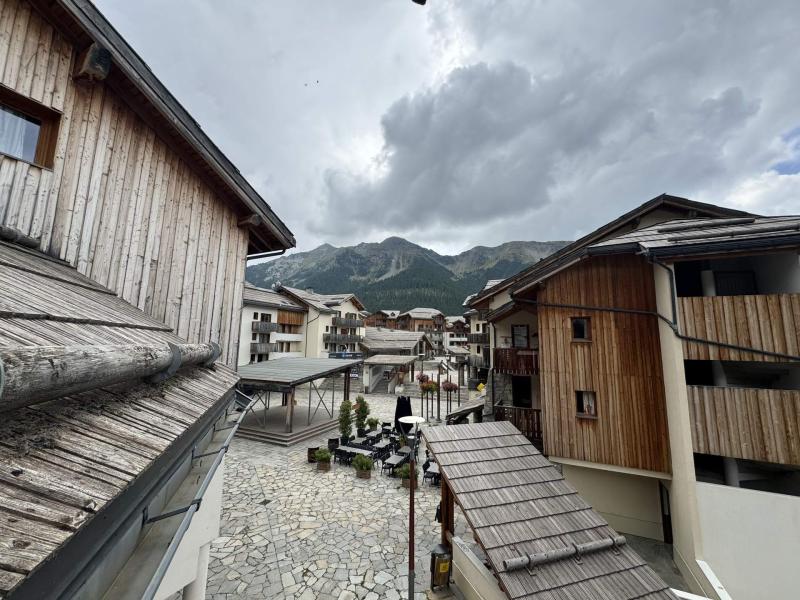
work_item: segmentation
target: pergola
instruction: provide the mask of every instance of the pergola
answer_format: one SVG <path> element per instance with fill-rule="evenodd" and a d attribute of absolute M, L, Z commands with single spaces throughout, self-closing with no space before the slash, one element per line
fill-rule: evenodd
<path fill-rule="evenodd" d="M 348 400 L 350 395 L 350 370 L 361 363 L 362 359 L 292 358 L 282 358 L 239 366 L 240 386 L 250 389 L 255 399 L 263 402 L 263 419 L 259 418 L 254 411 L 258 425 L 266 432 L 275 429 L 276 423 L 268 418 L 271 395 L 275 391 L 285 398 L 286 411 L 283 427 L 283 433 L 290 434 L 294 432 L 294 409 L 297 387 L 308 383 L 308 405 L 305 427 L 310 427 L 321 406 L 330 418 L 334 419 L 336 389 L 332 384 L 329 391 L 316 383 L 321 379 L 328 379 L 339 374 L 344 374 L 343 397 Z M 331 398 L 325 398 L 330 390 Z M 252 430 L 253 426 L 245 428 Z"/>

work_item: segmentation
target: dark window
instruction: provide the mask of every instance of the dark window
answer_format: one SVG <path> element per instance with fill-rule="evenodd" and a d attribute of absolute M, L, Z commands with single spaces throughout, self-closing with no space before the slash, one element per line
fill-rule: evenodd
<path fill-rule="evenodd" d="M 257 341 L 257 337 L 258 337 L 256 333 L 253 333 L 252 336 L 252 341 Z"/>
<path fill-rule="evenodd" d="M 596 395 L 594 391 L 575 391 L 576 403 L 576 415 L 580 417 L 597 418 Z"/>
<path fill-rule="evenodd" d="M 256 355 L 255 354 L 251 354 L 250 357 L 250 361 L 251 363 L 255 362 Z"/>
<path fill-rule="evenodd" d="M 528 348 L 528 325 L 512 325 L 512 347 L 517 348 Z"/>
<path fill-rule="evenodd" d="M 52 109 L 4 87 L 0 87 L 0 153 L 52 169 L 60 114 Z"/>
<path fill-rule="evenodd" d="M 575 317 L 571 319 L 572 331 L 572 336 L 573 340 L 591 340 L 590 327 L 590 318 L 586 317 Z"/>
<path fill-rule="evenodd" d="M 258 312 L 254 312 L 253 315 L 253 320 L 256 320 L 256 322 L 259 318 L 259 314 Z"/>
<path fill-rule="evenodd" d="M 757 294 L 757 289 L 754 271 L 715 271 L 714 274 L 716 293 L 717 296 L 745 295 L 753 295 Z"/>

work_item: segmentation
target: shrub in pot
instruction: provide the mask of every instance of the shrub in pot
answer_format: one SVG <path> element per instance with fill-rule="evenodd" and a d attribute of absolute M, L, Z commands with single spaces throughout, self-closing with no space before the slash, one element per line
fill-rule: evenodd
<path fill-rule="evenodd" d="M 317 463 L 317 471 L 330 471 L 331 460 L 332 456 L 330 451 L 324 448 L 320 448 L 315 452 L 314 457 Z"/>
<path fill-rule="evenodd" d="M 406 463 L 401 466 L 398 470 L 398 474 L 401 479 L 401 485 L 406 488 L 410 488 L 411 472 L 410 464 Z M 418 470 L 415 467 L 414 476 L 415 482 L 416 482 Z"/>
<path fill-rule="evenodd" d="M 370 411 L 369 405 L 362 395 L 357 395 L 355 402 L 354 410 L 355 412 L 355 422 L 358 436 L 361 437 L 365 436 L 366 421 Z"/>
<path fill-rule="evenodd" d="M 352 462 L 353 467 L 356 469 L 356 474 L 358 478 L 369 479 L 371 476 L 372 469 L 374 464 L 372 459 L 364 455 L 358 454 L 360 455 L 355 456 Z"/>
<path fill-rule="evenodd" d="M 352 432 L 352 403 L 348 400 L 344 400 L 341 404 L 338 419 L 342 445 L 349 443 Z"/>
<path fill-rule="evenodd" d="M 370 431 L 375 431 L 380 422 L 378 418 L 372 417 L 371 417 L 367 419 L 367 425 Z"/>

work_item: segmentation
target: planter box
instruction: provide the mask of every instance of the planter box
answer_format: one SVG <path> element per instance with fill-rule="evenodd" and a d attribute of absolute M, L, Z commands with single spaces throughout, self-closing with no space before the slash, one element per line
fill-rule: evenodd
<path fill-rule="evenodd" d="M 319 447 L 309 447 L 307 451 L 307 457 L 308 463 L 313 463 L 317 462 L 315 458 L 315 454 L 318 449 L 319 451 Z"/>
<path fill-rule="evenodd" d="M 410 489 L 410 479 L 401 479 L 401 483 L 402 487 L 409 489 Z"/>
<path fill-rule="evenodd" d="M 371 477 L 371 470 L 366 470 L 362 471 L 360 470 L 356 470 L 356 474 L 357 478 L 366 479 L 370 479 Z"/>
<path fill-rule="evenodd" d="M 331 462 L 317 462 L 317 470 L 322 472 L 326 472 L 330 471 L 331 466 Z"/>

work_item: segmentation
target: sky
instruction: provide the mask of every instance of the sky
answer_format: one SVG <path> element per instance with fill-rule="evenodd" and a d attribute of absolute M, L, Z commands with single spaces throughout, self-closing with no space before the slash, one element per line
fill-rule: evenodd
<path fill-rule="evenodd" d="M 406 0 L 172 0 L 95 0 L 100 9 L 296 235 L 298 250 L 309 250 L 325 242 L 338 246 L 378 241 L 395 234 L 445 254 L 510 240 L 573 240 L 662 192 L 765 214 L 800 214 L 800 4 L 794 0 L 761 2 L 713 0 L 431 0 L 423 7 Z"/>

